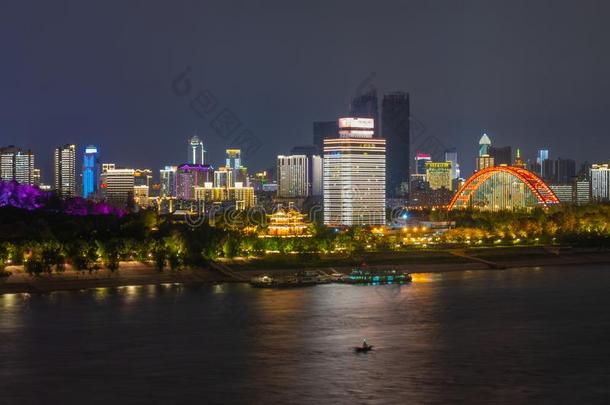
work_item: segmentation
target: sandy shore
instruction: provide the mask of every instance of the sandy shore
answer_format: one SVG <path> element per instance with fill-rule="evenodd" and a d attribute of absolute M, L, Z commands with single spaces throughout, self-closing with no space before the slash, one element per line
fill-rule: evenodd
<path fill-rule="evenodd" d="M 12 273 L 11 277 L 0 278 L 0 294 L 15 293 L 43 293 L 60 290 L 79 290 L 83 289 L 140 285 L 155 285 L 172 283 L 191 284 L 226 282 L 236 282 L 229 277 L 211 269 L 189 269 L 173 272 L 169 271 L 159 272 L 151 266 L 139 263 L 121 263 L 121 269 L 114 273 L 107 270 L 100 270 L 94 273 L 78 272 L 68 268 L 64 273 L 33 276 L 24 273 L 21 267 L 13 266 L 6 269 Z M 468 262 L 461 261 L 454 263 L 394 264 L 378 264 L 374 268 L 389 268 L 416 273 L 431 273 L 476 270 L 498 270 L 506 268 L 583 265 L 588 264 L 607 264 L 610 270 L 610 252 L 580 251 L 557 254 L 551 253 L 537 257 L 520 258 L 519 255 L 500 255 L 491 259 L 487 257 L 488 264 L 475 260 Z M 259 270 L 242 269 L 239 273 L 252 277 L 263 274 L 290 274 L 295 272 L 294 268 L 287 269 Z M 311 270 L 347 272 L 351 271 L 352 265 L 309 268 Z"/>

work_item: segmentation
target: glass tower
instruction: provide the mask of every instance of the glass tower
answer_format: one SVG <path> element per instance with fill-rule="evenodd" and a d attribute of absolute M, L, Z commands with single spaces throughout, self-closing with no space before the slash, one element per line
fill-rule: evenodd
<path fill-rule="evenodd" d="M 90 145 L 85 148 L 83 160 L 83 198 L 89 198 L 93 196 L 97 193 L 99 184 L 100 174 L 100 168 L 98 151 L 96 146 Z"/>

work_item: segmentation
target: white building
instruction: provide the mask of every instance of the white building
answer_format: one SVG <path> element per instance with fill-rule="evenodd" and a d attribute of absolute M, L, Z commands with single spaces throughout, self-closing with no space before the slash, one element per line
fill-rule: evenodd
<path fill-rule="evenodd" d="M 106 201 L 119 206 L 123 206 L 127 205 L 129 201 L 134 199 L 134 169 L 123 169 L 111 168 L 101 173 L 101 188 Z"/>
<path fill-rule="evenodd" d="M 203 143 L 196 135 L 191 138 L 189 142 L 188 163 L 195 165 L 195 164 L 199 164 L 203 165 L 205 160 L 205 151 Z"/>
<path fill-rule="evenodd" d="M 159 197 L 176 197 L 177 183 L 177 166 L 166 166 L 160 170 L 160 188 Z"/>
<path fill-rule="evenodd" d="M 573 191 L 574 193 L 573 200 L 576 204 L 580 205 L 589 204 L 591 201 L 591 182 L 588 180 L 578 180 L 573 183 Z"/>
<path fill-rule="evenodd" d="M 591 188 L 591 197 L 593 201 L 610 201 L 610 164 L 593 164 L 590 170 Z"/>
<path fill-rule="evenodd" d="M 339 138 L 324 139 L 323 180 L 324 224 L 332 226 L 372 225 L 380 225 L 385 224 L 386 151 L 386 140 L 381 138 L 373 138 L 374 126 L 374 120 L 361 118 L 341 118 L 339 122 Z"/>
<path fill-rule="evenodd" d="M 64 198 L 74 197 L 76 194 L 76 146 L 73 144 L 67 144 L 60 147 L 57 147 L 54 152 L 54 188 L 58 194 L 59 197 Z"/>
<path fill-rule="evenodd" d="M 278 197 L 291 198 L 306 197 L 309 195 L 310 183 L 310 161 L 306 155 L 289 155 L 291 156 L 278 155 L 277 160 Z"/>
<path fill-rule="evenodd" d="M 32 151 L 22 151 L 21 149 L 14 146 L 9 146 L 5 148 L 0 148 L 0 179 L 7 181 L 17 181 L 18 183 L 31 185 L 36 184 L 34 161 L 34 155 Z"/>

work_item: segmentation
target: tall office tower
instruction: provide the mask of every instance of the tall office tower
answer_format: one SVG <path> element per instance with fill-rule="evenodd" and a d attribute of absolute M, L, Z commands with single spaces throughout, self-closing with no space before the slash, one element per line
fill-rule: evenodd
<path fill-rule="evenodd" d="M 540 171 L 538 174 L 543 177 L 545 176 L 544 169 L 544 161 L 549 159 L 549 150 L 547 149 L 540 149 L 537 154 L 536 163 L 539 165 Z"/>
<path fill-rule="evenodd" d="M 382 105 L 382 113 L 381 136 L 386 139 L 387 155 L 386 191 L 389 196 L 404 196 L 408 191 L 410 168 L 410 107 L 409 94 L 404 92 L 394 92 L 383 96 Z"/>
<path fill-rule="evenodd" d="M 108 203 L 121 207 L 127 207 L 134 198 L 134 169 L 116 168 L 109 168 L 101 173 L 101 188 L 103 196 Z"/>
<path fill-rule="evenodd" d="M 553 162 L 555 163 L 554 171 L 554 179 L 557 183 L 566 184 L 570 183 L 576 175 L 576 162 L 571 159 L 563 159 L 559 158 Z"/>
<path fill-rule="evenodd" d="M 495 147 L 490 145 L 488 149 L 489 155 L 494 158 L 494 164 L 497 166 L 503 165 L 512 166 L 513 163 L 512 158 L 512 149 L 510 146 L 500 147 Z"/>
<path fill-rule="evenodd" d="M 418 175 L 424 175 L 425 177 L 426 171 L 426 163 L 431 161 L 432 157 L 428 154 L 417 152 L 415 156 L 415 174 Z"/>
<path fill-rule="evenodd" d="M 177 171 L 177 166 L 166 166 L 160 170 L 160 197 L 176 197 Z"/>
<path fill-rule="evenodd" d="M 456 148 L 452 148 L 445 151 L 445 161 L 451 162 L 451 176 L 452 180 L 458 179 L 460 176 L 460 167 L 459 167 L 457 150 Z"/>
<path fill-rule="evenodd" d="M 520 149 L 518 148 L 517 147 L 516 154 L 514 161 L 513 166 L 523 168 L 527 168 L 527 164 L 525 162 L 522 158 Z"/>
<path fill-rule="evenodd" d="M 556 182 L 556 178 L 557 178 L 555 170 L 556 166 L 555 161 L 551 159 L 545 159 L 542 163 L 541 172 L 544 173 L 540 176 L 547 182 Z"/>
<path fill-rule="evenodd" d="M 235 182 L 233 178 L 233 170 L 225 166 L 223 166 L 214 171 L 213 176 L 213 188 L 227 188 L 231 187 Z"/>
<path fill-rule="evenodd" d="M 587 179 L 576 179 L 576 177 L 573 181 L 573 191 L 574 195 L 573 198 L 573 202 L 579 205 L 589 204 L 591 200 L 591 182 Z"/>
<path fill-rule="evenodd" d="M 72 144 L 66 144 L 55 149 L 54 154 L 54 188 L 60 198 L 68 198 L 76 196 L 76 175 L 75 171 L 76 161 L 76 145 Z"/>
<path fill-rule="evenodd" d="M 41 171 L 42 170 L 38 169 L 35 168 L 33 172 L 33 184 L 37 186 L 39 186 L 42 184 Z"/>
<path fill-rule="evenodd" d="M 190 139 L 189 144 L 188 163 L 195 165 L 195 164 L 199 164 L 203 165 L 205 162 L 205 151 L 203 143 L 196 135 Z"/>
<path fill-rule="evenodd" d="M 290 152 L 290 155 L 306 155 L 309 161 L 309 181 L 310 185 L 309 190 L 309 195 L 314 196 L 321 196 L 323 192 L 322 175 L 323 166 L 322 165 L 323 160 L 319 153 L 318 148 L 313 145 L 302 145 L 293 147 Z"/>
<path fill-rule="evenodd" d="M 30 150 L 24 152 L 23 150 L 12 145 L 4 148 L 0 148 L 0 178 L 5 181 L 15 181 L 22 184 L 27 184 L 31 185 L 35 184 L 35 170 L 34 166 L 35 160 L 34 153 Z"/>
<path fill-rule="evenodd" d="M 185 200 L 195 200 L 195 187 L 203 187 L 208 183 L 211 187 L 212 183 L 213 174 L 213 168 L 208 165 L 198 165 L 184 164 L 177 167 L 176 188 L 176 194 L 177 198 Z"/>
<path fill-rule="evenodd" d="M 95 196 L 97 194 L 100 182 L 101 166 L 100 166 L 98 150 L 94 145 L 90 145 L 85 148 L 83 159 L 83 198 L 87 198 Z"/>
<path fill-rule="evenodd" d="M 289 156 L 279 155 L 277 159 L 278 197 L 293 198 L 307 197 L 310 193 L 310 161 L 306 155 L 293 155 Z"/>
<path fill-rule="evenodd" d="M 321 121 L 313 123 L 313 144 L 317 149 L 317 153 L 322 154 L 324 145 L 324 139 L 332 138 L 336 138 L 338 135 L 338 128 L 337 121 Z"/>
<path fill-rule="evenodd" d="M 386 139 L 373 138 L 374 128 L 373 119 L 343 118 L 339 120 L 339 138 L 324 140 L 323 175 L 324 223 L 330 226 L 376 225 L 385 225 L 386 187 Z"/>
<path fill-rule="evenodd" d="M 489 137 L 484 133 L 481 138 L 479 142 L 480 147 L 479 148 L 479 154 L 477 158 L 476 165 L 476 169 L 477 171 L 492 167 L 495 165 L 494 159 L 489 153 L 489 149 L 491 145 L 491 141 Z"/>
<path fill-rule="evenodd" d="M 610 201 L 610 164 L 593 164 L 590 169 L 591 189 L 591 199 L 596 202 L 605 202 Z"/>
<path fill-rule="evenodd" d="M 437 190 L 443 188 L 451 191 L 453 182 L 451 176 L 451 161 L 443 162 L 435 162 L 427 161 L 426 164 L 426 179 L 429 184 L 431 190 Z"/>
<path fill-rule="evenodd" d="M 372 89 L 367 92 L 354 98 L 351 104 L 349 113 L 351 117 L 369 118 L 373 119 L 375 127 L 374 130 L 373 137 L 379 137 L 379 114 L 377 93 L 376 89 Z"/>
<path fill-rule="evenodd" d="M 235 187 L 237 183 L 244 187 L 248 186 L 248 175 L 247 168 L 242 164 L 241 153 L 241 149 L 226 149 L 226 163 L 225 167 L 229 169 L 233 172 L 231 179 L 231 184 L 229 184 L 229 187 Z"/>

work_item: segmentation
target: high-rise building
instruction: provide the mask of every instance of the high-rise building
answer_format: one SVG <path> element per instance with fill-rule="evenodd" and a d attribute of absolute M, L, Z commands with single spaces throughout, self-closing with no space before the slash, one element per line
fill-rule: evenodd
<path fill-rule="evenodd" d="M 404 196 L 408 191 L 411 155 L 410 152 L 410 107 L 409 94 L 404 92 L 394 92 L 383 96 L 382 108 L 381 136 L 386 139 L 387 155 L 386 191 L 389 196 Z"/>
<path fill-rule="evenodd" d="M 310 174 L 310 159 L 305 155 L 293 155 L 289 156 L 279 155 L 277 159 L 278 197 L 289 198 L 294 198 L 307 197 L 310 193 L 310 187 L 311 183 Z"/>
<path fill-rule="evenodd" d="M 226 168 L 232 171 L 231 182 L 230 187 L 234 187 L 237 183 L 241 183 L 242 186 L 248 186 L 248 175 L 247 168 L 242 164 L 241 153 L 241 149 L 226 149 Z"/>
<path fill-rule="evenodd" d="M 435 162 L 427 161 L 426 164 L 426 180 L 428 183 L 431 190 L 437 190 L 443 188 L 451 191 L 453 182 L 451 176 L 451 162 Z"/>
<path fill-rule="evenodd" d="M 324 223 L 331 226 L 373 225 L 380 225 L 385 224 L 386 189 L 386 139 L 373 138 L 374 126 L 373 120 L 369 119 L 349 118 L 341 118 L 339 122 L 340 134 L 338 138 L 324 140 L 323 175 Z"/>
<path fill-rule="evenodd" d="M 573 183 L 573 194 L 574 192 L 573 201 L 575 204 L 582 205 L 589 204 L 591 201 L 591 182 L 587 179 L 575 179 Z"/>
<path fill-rule="evenodd" d="M 559 200 L 563 204 L 572 204 L 574 201 L 574 192 L 572 184 L 550 184 L 549 187 L 555 194 Z"/>
<path fill-rule="evenodd" d="M 512 161 L 512 149 L 510 146 L 500 147 L 496 147 L 489 145 L 488 152 L 490 156 L 494 158 L 494 164 L 498 166 L 501 165 L 506 165 L 511 166 L 513 162 Z"/>
<path fill-rule="evenodd" d="M 104 198 L 108 203 L 121 207 L 126 207 L 134 198 L 134 169 L 120 168 L 116 168 L 109 168 L 101 173 L 101 183 L 100 187 Z"/>
<path fill-rule="evenodd" d="M 445 161 L 451 162 L 451 176 L 452 180 L 458 179 L 460 176 L 460 167 L 459 167 L 457 150 L 456 148 L 452 148 L 445 151 Z"/>
<path fill-rule="evenodd" d="M 35 160 L 34 154 L 31 150 L 25 151 L 12 145 L 8 146 L 9 147 L 0 148 L 0 178 L 5 181 L 15 181 L 22 184 L 27 184 L 31 185 L 35 184 L 35 170 L 34 166 Z"/>
<path fill-rule="evenodd" d="M 337 121 L 319 121 L 313 123 L 313 144 L 317 149 L 317 154 L 322 154 L 324 145 L 324 139 L 332 138 L 336 138 L 338 135 L 338 128 Z"/>
<path fill-rule="evenodd" d="M 311 186 L 310 195 L 316 197 L 323 196 L 323 158 L 318 155 L 314 155 L 309 158 L 311 163 L 310 164 L 310 172 L 311 176 L 310 179 Z"/>
<path fill-rule="evenodd" d="M 432 160 L 431 155 L 419 152 L 417 152 L 415 156 L 415 174 L 418 175 L 424 175 L 425 177 L 426 171 L 426 164 Z"/>
<path fill-rule="evenodd" d="M 191 138 L 189 142 L 188 163 L 195 165 L 198 164 L 202 165 L 205 164 L 205 151 L 203 143 L 199 138 L 199 137 L 195 135 Z"/>
<path fill-rule="evenodd" d="M 593 201 L 598 202 L 603 202 L 610 201 L 610 164 L 593 164 L 590 169 L 591 189 L 591 197 Z"/>
<path fill-rule="evenodd" d="M 68 198 L 76 196 L 76 145 L 72 144 L 66 144 L 56 148 L 54 152 L 54 188 L 60 198 Z"/>
<path fill-rule="evenodd" d="M 367 92 L 355 97 L 352 101 L 349 113 L 351 117 L 369 118 L 373 119 L 375 127 L 373 137 L 378 137 L 379 133 L 378 122 L 379 124 L 379 115 L 377 91 L 373 88 Z"/>
<path fill-rule="evenodd" d="M 83 159 L 83 198 L 88 198 L 96 195 L 99 187 L 101 170 L 98 151 L 94 145 L 90 145 L 85 148 Z"/>
<path fill-rule="evenodd" d="M 160 170 L 160 191 L 159 193 L 160 197 L 176 197 L 177 193 L 176 187 L 177 183 L 177 166 L 166 166 Z"/>
<path fill-rule="evenodd" d="M 554 181 L 561 184 L 569 184 L 576 175 L 576 162 L 571 159 L 565 159 L 559 158 L 554 161 Z"/>
<path fill-rule="evenodd" d="M 544 162 L 549 159 L 549 150 L 547 149 L 539 149 L 537 155 L 536 162 L 539 166 L 540 172 L 538 173 L 541 177 L 545 178 L 548 174 L 544 172 Z"/>
<path fill-rule="evenodd" d="M 491 145 L 491 141 L 489 137 L 484 133 L 481 138 L 479 142 L 480 147 L 479 148 L 479 154 L 476 161 L 476 169 L 477 171 L 485 169 L 491 167 L 495 166 L 494 157 L 489 154 L 489 149 Z"/>
<path fill-rule="evenodd" d="M 210 165 L 188 164 L 184 164 L 177 167 L 176 187 L 176 197 L 183 200 L 194 200 L 195 196 L 194 191 L 196 187 L 204 187 L 208 182 L 211 187 L 213 176 L 213 169 Z"/>

